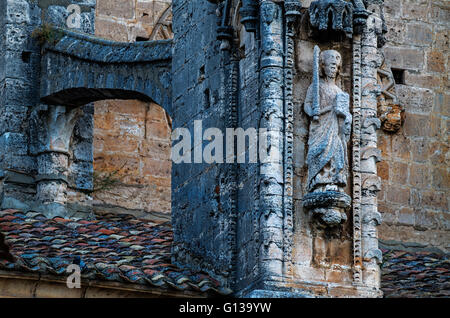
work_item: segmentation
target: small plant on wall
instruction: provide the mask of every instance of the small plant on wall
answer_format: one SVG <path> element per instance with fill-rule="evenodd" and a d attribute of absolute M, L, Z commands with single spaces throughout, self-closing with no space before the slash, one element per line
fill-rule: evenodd
<path fill-rule="evenodd" d="M 43 23 L 39 28 L 35 29 L 32 33 L 32 37 L 38 41 L 38 42 L 41 46 L 47 43 L 51 44 L 55 44 L 59 42 L 63 36 L 63 33 L 52 25 L 53 24 L 47 23 Z"/>
<path fill-rule="evenodd" d="M 119 173 L 125 167 L 126 163 L 121 167 L 112 171 L 94 171 L 93 178 L 93 182 L 94 186 L 93 193 L 107 190 L 111 190 L 120 184 L 122 179 L 127 176 Z"/>

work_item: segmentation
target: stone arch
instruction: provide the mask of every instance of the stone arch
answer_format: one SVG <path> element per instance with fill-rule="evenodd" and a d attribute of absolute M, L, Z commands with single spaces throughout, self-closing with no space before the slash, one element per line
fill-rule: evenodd
<path fill-rule="evenodd" d="M 150 36 L 150 40 L 156 40 L 157 38 L 161 38 L 168 39 L 173 37 L 172 24 L 172 4 L 169 4 L 168 6 L 161 14 L 158 18 L 156 23 L 152 31 Z"/>
<path fill-rule="evenodd" d="M 41 99 L 44 103 L 51 105 L 61 105 L 76 107 L 95 101 L 107 99 L 135 99 L 147 102 L 154 102 L 162 107 L 172 116 L 171 67 L 171 52 L 172 44 L 171 40 L 128 43 L 115 42 L 102 39 L 61 29 L 56 30 L 62 37 L 55 43 L 48 43 L 43 47 L 42 62 Z"/>
<path fill-rule="evenodd" d="M 42 210 L 51 215 L 70 216 L 74 210 L 69 207 L 67 195 L 63 195 L 71 184 L 71 173 L 84 179 L 94 169 L 87 164 L 89 160 L 72 169 L 71 157 L 73 152 L 72 141 L 74 129 L 74 119 L 81 115 L 80 108 L 93 102 L 105 100 L 136 100 L 159 105 L 172 120 L 171 64 L 172 40 L 125 43 L 111 41 L 84 34 L 77 33 L 61 29 L 53 29 L 57 36 L 57 41 L 45 44 L 42 49 L 41 78 L 40 97 L 43 104 L 34 111 L 36 120 L 34 137 L 36 141 L 35 154 L 38 159 L 37 198 L 42 204 Z M 82 180 L 86 185 L 74 187 L 81 193 L 89 192 L 89 180 Z M 61 142 L 62 135 L 65 141 Z"/>

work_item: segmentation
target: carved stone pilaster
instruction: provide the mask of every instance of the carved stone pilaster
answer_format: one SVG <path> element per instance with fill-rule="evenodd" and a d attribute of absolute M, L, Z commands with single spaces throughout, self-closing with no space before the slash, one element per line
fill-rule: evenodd
<path fill-rule="evenodd" d="M 260 237 L 260 251 L 259 258 L 260 274 L 263 280 L 267 280 L 282 273 L 283 263 L 283 162 L 279 159 L 283 158 L 283 150 L 282 135 L 284 123 L 283 119 L 284 93 L 284 38 L 282 21 L 281 17 L 282 9 L 280 5 L 268 0 L 260 0 L 261 51 L 260 70 L 260 101 L 261 113 L 260 128 L 264 128 L 272 134 L 267 146 L 277 152 L 276 159 L 260 163 L 260 181 L 259 207 L 260 213 L 259 217 Z"/>
<path fill-rule="evenodd" d="M 292 272 L 292 258 L 294 227 L 293 229 L 294 219 L 293 195 L 294 181 L 294 116 L 293 83 L 295 68 L 294 66 L 295 62 L 295 32 L 294 27 L 295 23 L 301 15 L 301 3 L 297 0 L 289 0 L 284 2 L 286 19 L 286 40 L 285 77 L 285 94 L 284 125 L 285 129 L 284 134 L 284 197 L 283 195 L 284 211 L 283 252 L 285 272 Z"/>
<path fill-rule="evenodd" d="M 361 218 L 360 216 L 361 226 L 360 230 L 361 236 L 361 255 L 363 268 L 362 272 L 361 283 L 365 286 L 378 289 L 380 282 L 380 272 L 379 265 L 381 262 L 382 254 L 378 247 L 377 227 L 381 222 L 381 216 L 378 211 L 377 202 L 377 194 L 381 188 L 381 181 L 377 174 L 376 164 L 380 159 L 380 152 L 377 148 L 377 131 L 381 125 L 380 121 L 377 117 L 377 101 L 381 91 L 377 78 L 377 71 L 382 62 L 378 51 L 379 39 L 379 35 L 382 34 L 383 25 L 381 17 L 376 10 L 367 9 L 371 13 L 361 36 L 361 63 L 362 67 L 361 78 L 362 95 L 361 98 L 361 120 L 362 118 L 360 148 L 361 147 L 359 172 L 361 176 Z"/>

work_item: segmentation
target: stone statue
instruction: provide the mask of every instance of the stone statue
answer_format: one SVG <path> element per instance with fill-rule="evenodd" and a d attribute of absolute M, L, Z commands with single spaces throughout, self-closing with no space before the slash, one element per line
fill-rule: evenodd
<path fill-rule="evenodd" d="M 352 116 L 349 111 L 349 95 L 336 85 L 336 79 L 342 64 L 342 58 L 339 52 L 333 50 L 321 51 L 316 45 L 314 52 L 314 69 L 313 82 L 307 92 L 304 108 L 307 115 L 311 118 L 309 135 L 307 161 L 308 168 L 307 189 L 309 193 L 303 198 L 304 206 L 316 213 L 320 214 L 323 221 L 328 224 L 339 224 L 346 220 L 345 208 L 349 208 L 351 199 L 344 191 L 347 184 L 348 172 L 348 164 L 347 145 L 350 139 Z"/>

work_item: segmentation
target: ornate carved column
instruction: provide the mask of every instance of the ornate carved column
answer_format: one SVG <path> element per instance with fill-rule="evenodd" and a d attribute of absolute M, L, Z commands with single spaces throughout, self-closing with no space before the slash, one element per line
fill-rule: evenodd
<path fill-rule="evenodd" d="M 262 279 L 267 281 L 274 277 L 281 275 L 283 266 L 283 163 L 281 162 L 283 147 L 281 135 L 284 127 L 283 113 L 284 97 L 284 39 L 282 19 L 282 7 L 272 1 L 266 0 L 260 0 L 261 51 L 260 70 L 260 101 L 261 113 L 260 128 L 266 128 L 270 135 L 267 149 L 274 149 L 277 154 L 275 160 L 270 159 L 260 163 L 260 206 L 259 225 L 261 238 L 260 255 L 260 266 Z"/>
<path fill-rule="evenodd" d="M 382 253 L 378 248 L 377 226 L 381 223 L 381 215 L 378 211 L 377 200 L 377 194 L 381 189 L 381 181 L 377 174 L 376 164 L 381 158 L 381 154 L 377 146 L 377 137 L 376 130 L 380 128 L 381 124 L 377 116 L 378 97 L 382 91 L 377 81 L 377 69 L 381 66 L 382 57 L 377 48 L 381 42 L 378 38 L 383 35 L 382 4 L 377 1 L 366 1 L 367 10 L 370 14 L 365 27 L 361 35 L 361 109 L 360 152 L 360 165 L 359 169 L 361 184 L 360 218 L 357 222 L 360 222 L 361 248 L 359 257 L 362 257 L 362 277 L 355 277 L 355 283 L 361 283 L 365 286 L 379 289 L 380 279 L 380 272 L 379 265 L 382 260 Z"/>

